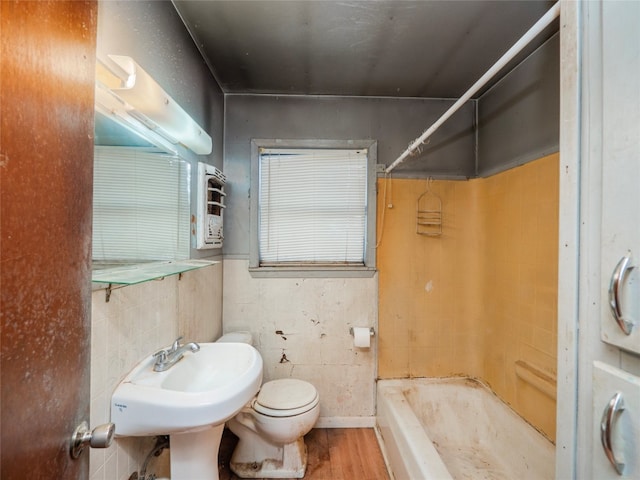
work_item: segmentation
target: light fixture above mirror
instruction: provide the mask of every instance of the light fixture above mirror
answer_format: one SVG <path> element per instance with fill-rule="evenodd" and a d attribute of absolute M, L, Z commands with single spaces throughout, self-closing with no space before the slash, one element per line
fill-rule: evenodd
<path fill-rule="evenodd" d="M 176 153 L 176 145 L 180 144 L 197 154 L 208 155 L 212 150 L 212 140 L 205 130 L 141 67 L 130 56 L 108 55 L 108 59 L 98 59 L 96 65 L 96 111 L 115 120 L 119 124 L 136 134 L 145 138 L 164 151 Z"/>

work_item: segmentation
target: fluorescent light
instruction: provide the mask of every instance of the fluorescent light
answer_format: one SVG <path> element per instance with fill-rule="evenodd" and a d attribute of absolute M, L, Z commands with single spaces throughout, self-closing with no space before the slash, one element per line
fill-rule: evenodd
<path fill-rule="evenodd" d="M 120 105 L 105 105 L 113 114 L 122 113 L 116 111 L 122 110 L 152 131 L 174 144 L 181 144 L 198 154 L 206 155 L 212 152 L 212 139 L 171 96 L 143 69 L 129 56 L 108 55 L 113 66 L 107 66 L 104 62 L 97 61 L 97 78 L 98 90 L 108 90 L 120 101 Z"/>

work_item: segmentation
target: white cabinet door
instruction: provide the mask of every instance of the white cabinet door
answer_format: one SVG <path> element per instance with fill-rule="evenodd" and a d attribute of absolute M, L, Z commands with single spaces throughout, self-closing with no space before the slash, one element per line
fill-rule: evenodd
<path fill-rule="evenodd" d="M 593 428 L 594 438 L 600 439 L 593 442 L 593 478 L 598 480 L 619 479 L 640 479 L 640 378 L 629 373 L 601 362 L 596 361 L 593 365 L 593 401 L 594 417 Z"/>
<path fill-rule="evenodd" d="M 603 163 L 602 222 L 602 290 L 601 337 L 603 341 L 632 352 L 640 353 L 640 27 L 640 1 L 604 1 L 602 5 L 602 156 Z M 598 79 L 592 79 L 595 86 Z"/>

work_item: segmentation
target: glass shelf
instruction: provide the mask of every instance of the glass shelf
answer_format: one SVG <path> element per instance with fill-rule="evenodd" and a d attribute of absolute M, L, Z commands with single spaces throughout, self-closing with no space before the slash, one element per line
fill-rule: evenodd
<path fill-rule="evenodd" d="M 201 268 L 219 263 L 218 261 L 202 260 L 184 260 L 182 261 L 173 261 L 153 262 L 129 265 L 121 265 L 113 267 L 94 270 L 92 273 L 92 282 L 97 283 L 119 285 L 131 285 L 140 283 L 182 273 L 188 271 Z"/>

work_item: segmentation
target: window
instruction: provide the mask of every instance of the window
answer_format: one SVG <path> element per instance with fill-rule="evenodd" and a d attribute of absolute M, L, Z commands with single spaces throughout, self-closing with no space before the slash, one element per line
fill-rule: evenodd
<path fill-rule="evenodd" d="M 334 272 L 361 272 L 373 271 L 375 258 L 373 243 L 375 228 L 375 181 L 376 143 L 372 141 L 281 141 L 255 140 L 253 144 L 252 175 L 252 207 L 252 244 L 250 266 L 253 272 L 294 272 L 299 271 Z"/>

